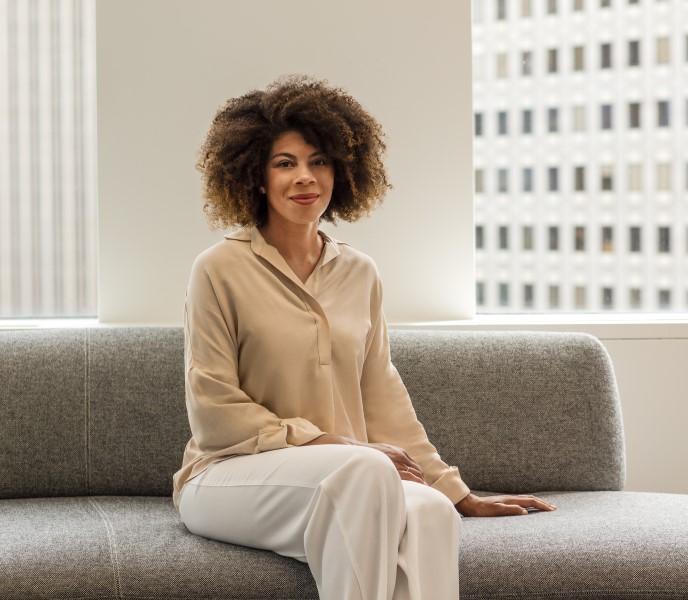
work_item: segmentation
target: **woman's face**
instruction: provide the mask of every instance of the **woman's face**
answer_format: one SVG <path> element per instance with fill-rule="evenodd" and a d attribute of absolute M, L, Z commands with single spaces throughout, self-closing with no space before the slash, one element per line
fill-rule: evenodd
<path fill-rule="evenodd" d="M 304 225 L 318 222 L 328 206 L 332 195 L 334 180 L 334 168 L 328 157 L 319 149 L 307 143 L 298 131 L 289 131 L 280 135 L 272 145 L 265 172 L 265 191 L 268 203 L 268 221 L 271 225 L 282 224 L 295 224 Z"/>

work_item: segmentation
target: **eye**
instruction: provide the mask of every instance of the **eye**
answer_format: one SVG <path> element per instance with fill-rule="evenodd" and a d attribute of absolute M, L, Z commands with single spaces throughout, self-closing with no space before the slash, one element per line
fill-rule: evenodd
<path fill-rule="evenodd" d="M 291 161 L 284 159 L 285 160 L 281 160 L 274 165 L 275 167 L 280 168 L 287 168 L 292 166 L 292 165 Z"/>
<path fill-rule="evenodd" d="M 315 166 L 325 166 L 329 164 L 327 159 L 323 157 L 319 157 L 319 158 L 314 159 L 312 164 Z"/>

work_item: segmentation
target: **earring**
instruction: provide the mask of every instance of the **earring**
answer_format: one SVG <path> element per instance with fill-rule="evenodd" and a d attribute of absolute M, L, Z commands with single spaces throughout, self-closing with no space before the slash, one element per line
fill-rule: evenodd
<path fill-rule="evenodd" d="M 261 186 L 259 188 L 259 193 L 264 194 L 266 193 L 265 187 Z"/>

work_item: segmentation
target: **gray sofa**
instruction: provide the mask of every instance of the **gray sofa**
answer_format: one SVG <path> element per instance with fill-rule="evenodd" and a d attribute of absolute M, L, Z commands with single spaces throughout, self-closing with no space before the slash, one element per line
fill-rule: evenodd
<path fill-rule="evenodd" d="M 189 433 L 184 404 L 182 331 L 177 328 L 103 328 L 0 331 L 0 599 L 36 598 L 265 598 L 278 599 L 317 598 L 316 588 L 306 565 L 271 553 L 211 541 L 191 535 L 178 520 L 170 498 L 172 473 L 178 468 Z M 463 520 L 460 565 L 461 599 L 688 599 L 688 496 L 624 492 L 624 440 L 616 385 L 610 361 L 598 340 L 579 334 L 479 333 L 391 331 L 393 358 L 409 389 L 421 421 L 447 462 L 458 465 L 471 488 L 486 491 L 536 492 L 559 507 L 557 512 L 507 518 Z"/>

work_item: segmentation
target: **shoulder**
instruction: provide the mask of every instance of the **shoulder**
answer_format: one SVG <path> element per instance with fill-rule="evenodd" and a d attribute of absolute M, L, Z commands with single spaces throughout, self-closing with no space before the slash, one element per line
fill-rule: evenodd
<path fill-rule="evenodd" d="M 339 267 L 353 271 L 360 275 L 365 274 L 374 279 L 379 279 L 379 274 L 377 266 L 374 260 L 367 254 L 353 247 L 346 242 L 327 236 L 330 241 L 334 244 L 339 253 L 338 259 Z"/>
<path fill-rule="evenodd" d="M 193 269 L 212 270 L 217 267 L 225 267 L 229 263 L 239 263 L 246 260 L 251 257 L 250 238 L 240 236 L 236 234 L 228 234 L 220 241 L 200 253 L 195 259 L 193 265 Z"/>

